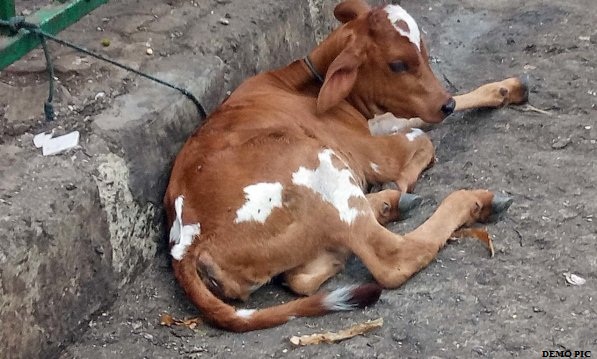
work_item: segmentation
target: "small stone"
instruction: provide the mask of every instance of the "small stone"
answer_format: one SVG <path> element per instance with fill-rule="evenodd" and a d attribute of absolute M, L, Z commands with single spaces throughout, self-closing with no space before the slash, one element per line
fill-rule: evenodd
<path fill-rule="evenodd" d="M 587 281 L 583 278 L 573 273 L 567 272 L 563 274 L 565 277 L 567 283 L 576 286 L 580 286 L 585 284 L 586 282 Z"/>
<path fill-rule="evenodd" d="M 393 340 L 401 345 L 401 344 L 407 340 L 407 335 L 403 333 L 393 333 L 391 336 L 392 340 Z"/>
<path fill-rule="evenodd" d="M 485 352 L 483 348 L 484 347 L 479 346 L 472 348 L 472 351 L 481 356 L 485 356 Z"/>
<path fill-rule="evenodd" d="M 151 48 L 147 48 L 146 53 L 146 54 L 151 56 L 152 54 L 153 56 L 153 50 Z"/>
<path fill-rule="evenodd" d="M 571 219 L 577 216 L 579 214 L 577 213 L 571 209 L 567 208 L 563 208 L 559 210 L 559 214 L 560 214 L 562 219 L 567 220 Z"/>
<path fill-rule="evenodd" d="M 230 23 L 230 21 L 228 19 L 224 18 L 220 18 L 219 21 L 220 24 L 225 25 L 229 25 Z"/>
<path fill-rule="evenodd" d="M 553 143 L 552 143 L 551 147 L 554 149 L 562 149 L 564 148 L 571 143 L 571 140 L 568 138 L 559 138 Z"/>
<path fill-rule="evenodd" d="M 77 186 L 72 183 L 68 183 L 65 187 L 65 188 L 67 191 L 71 191 L 77 188 Z"/>
<path fill-rule="evenodd" d="M 102 246 L 96 246 L 94 249 L 97 254 L 102 255 L 104 254 L 104 250 Z"/>

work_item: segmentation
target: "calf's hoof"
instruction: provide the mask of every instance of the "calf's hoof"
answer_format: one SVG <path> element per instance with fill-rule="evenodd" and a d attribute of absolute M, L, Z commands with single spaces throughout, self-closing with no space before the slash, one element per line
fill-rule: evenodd
<path fill-rule="evenodd" d="M 494 194 L 492 201 L 492 213 L 495 214 L 499 214 L 505 211 L 510 207 L 513 202 L 513 198 L 511 197 L 506 196 L 498 194 Z"/>
<path fill-rule="evenodd" d="M 405 219 L 403 218 L 408 218 L 412 210 L 420 205 L 422 201 L 422 197 L 414 194 L 402 192 L 400 195 L 398 206 L 399 214 L 400 214 L 400 218 Z"/>
<path fill-rule="evenodd" d="M 494 194 L 491 204 L 491 214 L 488 221 L 496 221 L 504 213 L 509 209 L 513 202 L 513 198 L 511 197 L 498 194 Z"/>
<path fill-rule="evenodd" d="M 530 82 L 531 82 L 529 74 L 525 74 L 517 78 L 521 84 L 519 92 L 520 91 L 521 92 L 520 97 L 520 102 L 517 103 L 519 104 L 523 104 L 528 102 L 530 87 Z"/>

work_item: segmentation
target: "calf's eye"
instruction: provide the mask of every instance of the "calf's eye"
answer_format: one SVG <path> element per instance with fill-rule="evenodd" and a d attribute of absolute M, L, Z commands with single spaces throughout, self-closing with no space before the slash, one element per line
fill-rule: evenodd
<path fill-rule="evenodd" d="M 403 72 L 408 70 L 408 66 L 405 62 L 401 61 L 395 61 L 390 63 L 389 62 L 389 66 L 392 71 L 396 73 L 398 73 Z"/>

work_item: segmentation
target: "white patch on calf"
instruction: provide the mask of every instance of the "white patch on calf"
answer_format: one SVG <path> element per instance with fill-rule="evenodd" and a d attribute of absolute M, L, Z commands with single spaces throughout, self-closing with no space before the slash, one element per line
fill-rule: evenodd
<path fill-rule="evenodd" d="M 371 162 L 370 161 L 370 166 L 374 172 L 378 173 L 378 174 L 380 173 L 380 169 L 378 168 L 380 168 L 378 164 Z"/>
<path fill-rule="evenodd" d="M 295 185 L 304 186 L 321 195 L 322 199 L 333 205 L 338 210 L 341 221 L 351 224 L 358 215 L 362 213 L 360 210 L 350 207 L 349 200 L 352 197 L 364 197 L 362 189 L 353 183 L 353 177 L 351 172 L 348 168 L 338 169 L 332 164 L 332 155 L 335 156 L 334 152 L 328 148 L 318 154 L 320 164 L 318 168 L 311 170 L 301 166 L 292 176 L 292 181 Z"/>
<path fill-rule="evenodd" d="M 175 201 L 175 208 L 176 218 L 171 228 L 169 236 L 169 240 L 172 245 L 171 254 L 173 258 L 180 261 L 184 256 L 188 247 L 192 244 L 194 237 L 200 234 L 200 224 L 183 225 L 182 220 L 182 213 L 184 198 L 183 196 L 178 196 Z"/>
<path fill-rule="evenodd" d="M 246 201 L 244 205 L 236 212 L 237 216 L 234 223 L 253 221 L 264 223 L 274 208 L 282 208 L 282 191 L 283 187 L 281 183 L 276 182 L 274 183 L 259 183 L 245 187 L 244 190 Z"/>
<path fill-rule="evenodd" d="M 420 47 L 421 37 L 419 28 L 416 22 L 411 15 L 406 12 L 403 8 L 398 5 L 387 5 L 384 9 L 388 15 L 388 18 L 398 32 L 403 36 L 407 37 L 411 43 L 413 43 L 417 48 L 420 52 Z M 404 21 L 408 27 L 408 31 L 406 31 L 396 24 L 400 21 Z"/>
<path fill-rule="evenodd" d="M 417 137 L 425 133 L 420 129 L 416 128 L 412 128 L 410 132 L 406 134 L 407 139 L 412 142 Z"/>
<path fill-rule="evenodd" d="M 248 319 L 249 318 L 250 318 L 255 311 L 254 309 L 240 309 L 236 311 L 236 315 L 242 318 Z"/>

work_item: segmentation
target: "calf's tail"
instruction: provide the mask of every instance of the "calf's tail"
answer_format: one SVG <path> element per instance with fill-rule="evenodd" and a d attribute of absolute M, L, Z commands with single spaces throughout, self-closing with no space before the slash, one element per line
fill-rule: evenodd
<path fill-rule="evenodd" d="M 237 309 L 221 300 L 210 291 L 200 277 L 197 271 L 197 259 L 191 251 L 180 260 L 173 260 L 173 267 L 176 278 L 194 305 L 199 309 L 206 320 L 219 328 L 236 332 L 243 332 L 274 327 L 285 323 L 291 319 L 299 317 L 308 317 L 321 316 L 334 311 L 345 311 L 372 305 L 378 301 L 382 288 L 376 284 L 367 284 L 356 286 L 343 287 L 328 293 L 319 293 L 306 297 L 293 300 L 287 303 L 262 309 Z"/>

